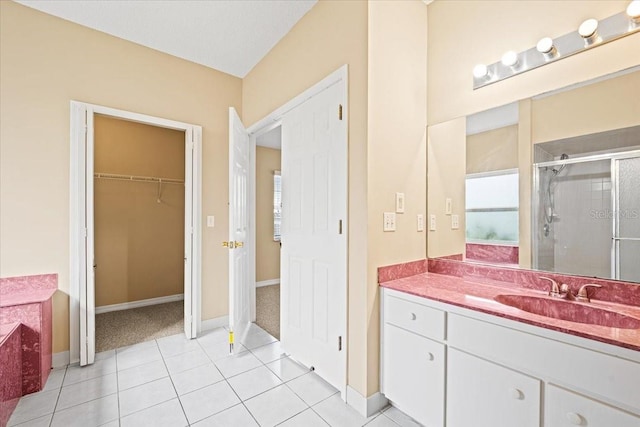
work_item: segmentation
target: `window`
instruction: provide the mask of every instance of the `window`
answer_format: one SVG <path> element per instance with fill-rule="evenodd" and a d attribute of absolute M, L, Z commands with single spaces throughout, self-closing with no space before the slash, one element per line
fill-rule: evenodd
<path fill-rule="evenodd" d="M 519 195 L 518 186 L 519 176 L 517 170 L 508 170 L 488 173 L 466 175 L 466 241 L 472 243 L 517 244 L 519 232 L 518 223 Z"/>
<path fill-rule="evenodd" d="M 280 171 L 274 171 L 274 186 L 273 207 L 274 229 L 273 237 L 274 241 L 281 241 L 281 213 L 282 207 L 281 184 L 281 176 Z"/>

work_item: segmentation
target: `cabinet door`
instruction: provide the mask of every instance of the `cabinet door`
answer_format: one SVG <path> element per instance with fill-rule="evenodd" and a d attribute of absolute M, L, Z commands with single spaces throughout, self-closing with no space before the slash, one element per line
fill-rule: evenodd
<path fill-rule="evenodd" d="M 548 385 L 545 396 L 545 425 L 552 427 L 570 427 L 577 426 L 600 427 L 636 427 L 640 426 L 640 418 L 605 404 L 560 388 L 552 385 Z"/>
<path fill-rule="evenodd" d="M 442 427 L 444 423 L 445 345 L 430 340 L 392 325 L 385 324 L 384 338 L 383 393 L 390 400 L 400 409 L 415 420 L 427 427 Z"/>
<path fill-rule="evenodd" d="M 540 427 L 540 381 L 520 373 L 453 349 L 449 348 L 447 360 L 447 427 L 487 426 L 496 427 Z"/>

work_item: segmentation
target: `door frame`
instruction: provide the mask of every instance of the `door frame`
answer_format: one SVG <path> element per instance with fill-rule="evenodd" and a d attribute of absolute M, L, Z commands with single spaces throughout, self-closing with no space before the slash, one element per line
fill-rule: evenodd
<path fill-rule="evenodd" d="M 185 171 L 185 193 L 190 203 L 185 203 L 185 233 L 192 232 L 191 248 L 185 248 L 185 271 L 190 272 L 191 280 L 184 283 L 185 295 L 191 302 L 191 317 L 190 338 L 194 338 L 201 330 L 201 285 L 202 195 L 202 130 L 201 126 L 73 100 L 70 103 L 70 287 L 69 295 L 70 363 L 80 362 L 80 346 L 86 339 L 81 339 L 81 327 L 80 317 L 87 308 L 81 305 L 81 297 L 87 294 L 87 247 L 84 239 L 91 245 L 95 236 L 87 234 L 88 225 L 93 228 L 85 219 L 85 212 L 93 213 L 93 205 L 88 207 L 86 193 L 87 189 L 85 180 L 90 171 L 93 176 L 93 162 L 87 170 L 87 156 L 93 157 L 93 127 L 86 124 L 92 124 L 94 115 L 99 114 L 119 119 L 185 132 L 185 155 L 187 160 Z M 87 312 L 89 319 L 95 319 L 95 309 Z M 191 192 L 186 191 L 189 176 L 191 179 Z M 95 350 L 95 342 L 86 344 Z M 93 191 L 93 186 L 89 186 L 89 191 Z"/>
<path fill-rule="evenodd" d="M 341 85 L 341 90 L 344 101 L 343 110 L 343 119 L 345 123 L 345 140 L 347 144 L 347 162 L 348 160 L 349 125 L 348 72 L 348 65 L 344 64 L 335 71 L 253 124 L 247 127 L 250 138 L 250 145 L 252 161 L 253 189 L 256 187 L 255 159 L 256 143 L 257 137 L 266 133 L 281 125 L 283 117 L 289 112 L 326 89 L 336 84 Z M 344 368 L 344 378 L 340 388 L 341 398 L 346 402 L 347 392 L 348 358 L 348 290 L 349 284 L 348 275 L 349 241 L 348 237 L 349 223 L 348 213 L 349 209 L 349 188 L 347 184 L 347 211 L 345 217 L 345 223 L 347 232 L 346 247 L 346 263 L 347 267 L 344 281 L 346 285 L 344 290 L 345 306 L 345 312 L 342 316 L 344 333 L 343 342 L 342 361 Z M 255 321 L 256 305 L 255 292 L 256 288 L 255 269 L 252 280 L 251 301 L 252 305 L 251 309 L 252 321 Z M 253 191 L 249 201 L 251 220 L 254 225 L 256 208 L 255 199 L 255 191 Z M 254 226 L 250 233 L 249 239 L 251 248 L 255 248 L 256 242 L 256 231 Z M 249 255 L 251 265 L 255 266 L 255 249 Z M 347 167 L 347 181 L 348 179 L 348 165 Z"/>

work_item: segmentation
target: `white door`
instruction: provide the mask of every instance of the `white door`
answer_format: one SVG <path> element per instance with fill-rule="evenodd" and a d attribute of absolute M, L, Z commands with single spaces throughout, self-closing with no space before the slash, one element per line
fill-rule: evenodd
<path fill-rule="evenodd" d="M 314 369 L 320 376 L 340 390 L 344 389 L 346 372 L 346 334 L 347 166 L 346 120 L 342 120 L 342 106 L 344 102 L 344 84 L 337 83 L 324 90 L 286 114 L 282 122 L 282 198 L 283 204 L 282 223 L 281 278 L 281 342 L 286 351 L 303 364 Z"/>
<path fill-rule="evenodd" d="M 196 141 L 199 141 L 199 136 L 200 129 L 190 127 L 185 130 L 185 195 L 184 252 L 184 331 L 187 338 L 196 338 L 197 332 L 197 324 L 194 313 L 196 313 L 197 299 L 192 285 L 195 275 L 193 269 L 197 266 L 193 261 L 195 251 L 197 251 L 194 236 L 194 206 L 193 202 L 194 198 L 194 175 L 196 174 L 195 159 Z"/>
<path fill-rule="evenodd" d="M 249 272 L 250 271 L 248 249 L 246 243 L 249 232 L 248 197 L 248 179 L 250 164 L 250 155 L 249 136 L 235 109 L 232 106 L 229 110 L 229 241 L 225 242 L 229 249 L 229 327 L 235 341 L 240 343 L 244 341 L 244 336 L 248 329 L 251 314 Z M 241 346 L 235 346 L 236 352 Z"/>

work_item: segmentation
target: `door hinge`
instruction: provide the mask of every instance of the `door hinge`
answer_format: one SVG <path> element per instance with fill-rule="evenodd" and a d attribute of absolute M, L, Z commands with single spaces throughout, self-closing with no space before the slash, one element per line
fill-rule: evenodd
<path fill-rule="evenodd" d="M 339 234 L 343 234 L 343 221 L 341 220 L 339 220 Z"/>
<path fill-rule="evenodd" d="M 342 120 L 343 114 L 343 108 L 341 104 L 339 104 L 338 114 L 339 120 Z"/>
<path fill-rule="evenodd" d="M 338 351 L 342 351 L 342 336 L 339 336 L 338 339 Z"/>

